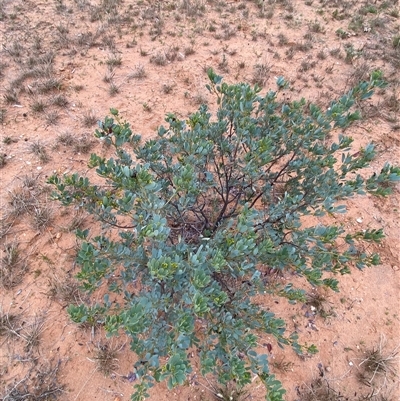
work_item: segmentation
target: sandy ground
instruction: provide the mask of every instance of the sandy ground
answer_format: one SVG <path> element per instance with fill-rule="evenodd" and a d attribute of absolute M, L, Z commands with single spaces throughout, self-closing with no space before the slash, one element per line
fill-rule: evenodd
<path fill-rule="evenodd" d="M 54 172 L 86 172 L 90 152 L 108 153 L 93 136 L 96 123 L 113 107 L 145 138 L 153 137 L 168 111 L 184 117 L 206 101 L 213 110 L 213 100 L 205 88 L 207 67 L 214 67 L 228 82 L 247 81 L 273 89 L 276 76 L 283 76 L 292 84 L 284 95 L 290 100 L 304 97 L 324 106 L 376 68 L 382 69 L 390 86 L 380 91 L 362 108 L 364 119 L 349 130 L 357 148 L 371 142 L 376 144 L 378 155 L 369 168 L 369 172 L 379 170 L 386 162 L 399 162 L 400 58 L 398 1 L 216 1 L 44 0 L 40 1 L 2 0 L 0 4 L 0 27 L 2 47 L 0 60 L 1 124 L 0 162 L 2 223 L 0 244 L 3 267 L 15 256 L 13 275 L 2 279 L 0 294 L 1 327 L 0 334 L 0 398 L 4 400 L 22 400 L 23 389 L 37 397 L 31 400 L 51 399 L 80 401 L 99 400 L 128 400 L 132 391 L 132 369 L 135 358 L 125 337 L 106 341 L 100 326 L 90 330 L 80 328 L 71 322 L 66 312 L 68 304 L 86 296 L 76 290 L 73 278 L 78 269 L 74 262 L 76 242 L 72 229 L 90 225 L 90 220 L 51 201 L 46 179 Z M 271 297 L 259 300 L 288 321 L 288 330 L 298 330 L 301 342 L 318 346 L 319 354 L 301 359 L 289 349 L 280 350 L 274 344 L 271 353 L 272 370 L 286 387 L 288 401 L 305 400 L 319 379 L 344 399 L 399 400 L 399 361 L 396 357 L 400 335 L 399 186 L 389 198 L 356 197 L 349 202 L 349 211 L 340 221 L 351 230 L 383 227 L 386 237 L 378 249 L 382 259 L 382 265 L 342 278 L 340 293 L 314 293 L 310 287 L 311 303 L 292 306 Z M 168 392 L 164 384 L 157 385 L 151 392 L 151 400 L 213 400 L 212 384 L 194 373 L 185 386 Z M 370 386 L 361 375 L 368 354 L 378 350 L 387 359 L 387 372 L 378 375 Z M 261 385 L 255 379 L 246 400 L 262 400 L 263 396 Z M 105 349 L 114 351 L 105 371 L 100 362 Z M 271 340 L 266 337 L 260 340 L 260 349 Z"/>

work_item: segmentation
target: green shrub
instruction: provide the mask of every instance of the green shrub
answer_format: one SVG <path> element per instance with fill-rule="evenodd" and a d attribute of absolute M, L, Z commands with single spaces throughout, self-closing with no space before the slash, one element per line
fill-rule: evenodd
<path fill-rule="evenodd" d="M 53 196 L 65 205 L 77 205 L 98 218 L 100 234 L 91 236 L 88 230 L 76 232 L 83 244 L 77 258 L 80 269 L 78 277 L 88 292 L 106 292 L 101 312 L 107 334 L 112 336 L 124 331 L 131 337 L 131 349 L 139 356 L 134 371 L 139 379 L 132 400 L 142 400 L 154 381 L 166 380 L 169 388 L 183 384 L 192 370 L 187 350 L 197 349 L 203 375 L 214 374 L 222 384 L 234 381 L 240 387 L 249 383 L 256 374 L 266 386 L 266 400 L 281 401 L 284 391 L 279 382 L 270 374 L 267 355 L 256 353 L 257 337 L 263 333 L 274 336 L 279 345 L 292 345 L 297 352 L 315 352 L 314 345 L 307 349 L 298 344 L 296 333 L 285 334 L 285 322 L 252 301 L 255 294 L 271 292 L 292 302 L 305 300 L 306 290 L 291 285 L 270 287 L 266 284 L 270 270 L 289 272 L 305 278 L 313 286 L 325 286 L 337 291 L 339 275 L 349 273 L 352 265 L 360 269 L 379 263 L 379 256 L 365 252 L 364 242 L 378 242 L 383 236 L 382 230 L 369 230 L 351 233 L 333 220 L 327 225 L 302 226 L 303 217 L 331 215 L 345 212 L 345 200 L 355 194 L 386 195 L 390 193 L 390 182 L 400 180 L 400 169 L 387 165 L 367 179 L 357 171 L 369 165 L 375 154 L 373 146 L 369 145 L 355 152 L 350 150 L 352 138 L 340 134 L 336 140 L 331 136 L 360 118 L 359 112 L 350 110 L 355 103 L 371 96 L 373 87 L 384 85 L 381 72 L 374 72 L 370 81 L 361 83 L 324 111 L 303 99 L 292 103 L 280 103 L 276 91 L 260 96 L 260 88 L 244 84 L 228 85 L 210 69 L 208 90 L 217 97 L 218 111 L 213 117 L 204 104 L 184 122 L 171 113 L 166 116 L 167 128 L 159 127 L 157 138 L 143 143 L 113 108 L 95 136 L 115 148 L 115 158 L 107 159 L 92 153 L 89 164 L 104 182 L 97 185 L 76 174 L 62 177 L 54 176 L 49 181 L 57 188 Z M 70 308 L 75 323 L 85 322 L 91 309 L 83 306 Z M 279 90 L 287 85 L 281 76 L 277 82 Z"/>

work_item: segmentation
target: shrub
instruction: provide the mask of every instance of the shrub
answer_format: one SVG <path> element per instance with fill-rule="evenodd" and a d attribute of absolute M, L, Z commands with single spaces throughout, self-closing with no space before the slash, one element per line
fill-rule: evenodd
<path fill-rule="evenodd" d="M 366 242 L 379 242 L 383 236 L 382 230 L 369 230 L 350 233 L 333 220 L 327 225 L 303 225 L 304 217 L 330 215 L 346 212 L 342 202 L 355 194 L 369 193 L 384 196 L 390 193 L 390 183 L 400 179 L 400 168 L 388 165 L 368 178 L 357 172 L 369 164 L 376 154 L 372 145 L 350 153 L 352 138 L 341 134 L 336 140 L 331 136 L 360 118 L 359 112 L 350 110 L 355 103 L 371 96 L 373 87 L 384 85 L 381 72 L 374 72 L 369 82 L 362 82 L 324 111 L 312 104 L 308 107 L 305 100 L 280 104 L 277 92 L 270 91 L 263 97 L 259 88 L 244 84 L 228 85 L 210 69 L 207 89 L 217 98 L 218 110 L 214 118 L 204 104 L 184 122 L 171 113 L 166 116 L 167 128 L 160 126 L 157 138 L 143 143 L 114 108 L 96 131 L 96 136 L 115 148 L 116 157 L 108 159 L 92 154 L 88 165 L 104 180 L 104 184 L 95 184 L 77 174 L 51 177 L 50 182 L 57 188 L 53 196 L 65 205 L 78 205 L 99 219 L 98 235 L 91 235 L 89 230 L 76 231 L 82 243 L 77 259 L 81 268 L 78 277 L 87 291 L 106 294 L 101 306 L 101 318 L 109 337 L 124 331 L 131 339 L 131 348 L 138 356 L 135 373 L 139 380 L 131 400 L 142 400 L 154 381 L 166 380 L 169 388 L 183 384 L 192 369 L 187 350 L 197 349 L 203 375 L 214 374 L 223 385 L 233 380 L 240 387 L 249 383 L 256 374 L 266 386 L 266 400 L 281 400 L 285 390 L 269 371 L 267 355 L 256 353 L 257 335 L 264 333 L 274 336 L 279 345 L 290 344 L 298 353 L 315 351 L 314 345 L 307 349 L 298 343 L 296 333 L 285 334 L 285 322 L 253 302 L 255 294 L 270 292 L 294 302 L 306 300 L 306 291 L 293 285 L 268 287 L 265 280 L 270 271 L 294 272 L 313 285 L 338 290 L 338 276 L 349 273 L 351 265 L 360 268 L 380 263 L 378 255 L 368 253 L 362 245 Z M 84 323 L 94 307 L 83 305 L 70 310 L 76 323 Z M 281 76 L 277 82 L 279 89 L 287 86 Z"/>

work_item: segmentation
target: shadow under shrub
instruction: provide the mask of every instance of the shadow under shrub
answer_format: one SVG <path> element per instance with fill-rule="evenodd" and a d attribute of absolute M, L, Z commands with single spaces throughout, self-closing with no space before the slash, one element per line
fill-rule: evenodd
<path fill-rule="evenodd" d="M 361 117 L 352 107 L 355 103 L 371 96 L 373 87 L 384 85 L 381 71 L 374 72 L 369 82 L 362 82 L 325 110 L 302 101 L 280 104 L 274 91 L 260 96 L 260 88 L 244 84 L 228 85 L 210 69 L 208 90 L 217 98 L 218 110 L 213 118 L 204 104 L 184 122 L 171 113 L 166 116 L 167 128 L 159 127 L 158 138 L 143 143 L 113 108 L 96 132 L 96 137 L 115 147 L 115 158 L 106 159 L 92 153 L 89 164 L 105 182 L 100 185 L 91 183 L 88 178 L 76 174 L 62 177 L 54 176 L 49 181 L 57 188 L 53 196 L 65 205 L 77 205 L 98 217 L 101 234 L 92 236 L 88 230 L 76 232 L 82 243 L 78 256 L 80 271 L 78 277 L 88 292 L 107 293 L 101 306 L 106 332 L 112 336 L 124 331 L 131 337 L 131 349 L 139 356 L 134 373 L 140 379 L 131 400 L 142 400 L 154 381 L 166 380 L 169 388 L 184 383 L 192 369 L 187 350 L 197 348 L 203 375 L 214 374 L 223 385 L 233 380 L 239 387 L 249 384 L 256 374 L 266 386 L 266 400 L 282 400 L 284 390 L 269 370 L 268 357 L 255 352 L 258 334 L 265 333 L 274 336 L 279 345 L 292 345 L 298 353 L 315 351 L 315 347 L 305 348 L 298 344 L 296 333 L 285 334 L 285 322 L 251 302 L 253 296 L 270 290 L 265 284 L 267 271 L 294 272 L 313 285 L 338 289 L 338 276 L 349 273 L 351 265 L 361 268 L 379 263 L 379 257 L 364 250 L 364 242 L 379 242 L 383 236 L 382 230 L 371 230 L 349 233 L 340 224 L 302 226 L 303 217 L 346 212 L 342 202 L 355 194 L 369 193 L 384 196 L 390 193 L 390 183 L 400 179 L 400 169 L 387 165 L 367 179 L 358 173 L 375 157 L 373 145 L 350 152 L 352 139 L 342 134 L 335 140 L 332 136 Z M 288 285 L 274 288 L 274 294 L 287 298 L 289 302 L 306 299 L 306 290 Z M 81 304 L 79 318 L 74 315 L 74 322 L 82 323 L 93 314 L 90 307 Z M 283 78 L 277 78 L 278 89 L 287 86 Z"/>

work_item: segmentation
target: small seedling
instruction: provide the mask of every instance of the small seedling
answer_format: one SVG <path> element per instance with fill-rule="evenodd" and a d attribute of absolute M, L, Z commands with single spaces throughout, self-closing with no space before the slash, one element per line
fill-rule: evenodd
<path fill-rule="evenodd" d="M 327 55 L 325 51 L 323 50 L 319 51 L 317 54 L 317 58 L 321 60 L 325 60 L 327 57 Z"/>
<path fill-rule="evenodd" d="M 152 107 L 146 102 L 142 104 L 143 108 L 143 110 L 147 112 L 151 112 L 152 111 Z"/>
<path fill-rule="evenodd" d="M 38 177 L 40 176 L 36 176 L 32 174 L 28 174 L 30 175 L 24 175 L 21 180 L 22 182 L 23 187 L 29 189 L 38 189 L 40 186 L 40 184 L 38 184 Z M 35 194 L 36 195 L 39 193 Z"/>
<path fill-rule="evenodd" d="M 82 85 L 78 84 L 78 85 L 73 86 L 73 89 L 77 92 L 79 92 L 83 90 L 84 89 L 84 85 Z"/>
<path fill-rule="evenodd" d="M 115 51 L 116 48 L 115 37 L 111 35 L 105 35 L 102 40 L 103 44 L 107 47 L 112 51 Z"/>

